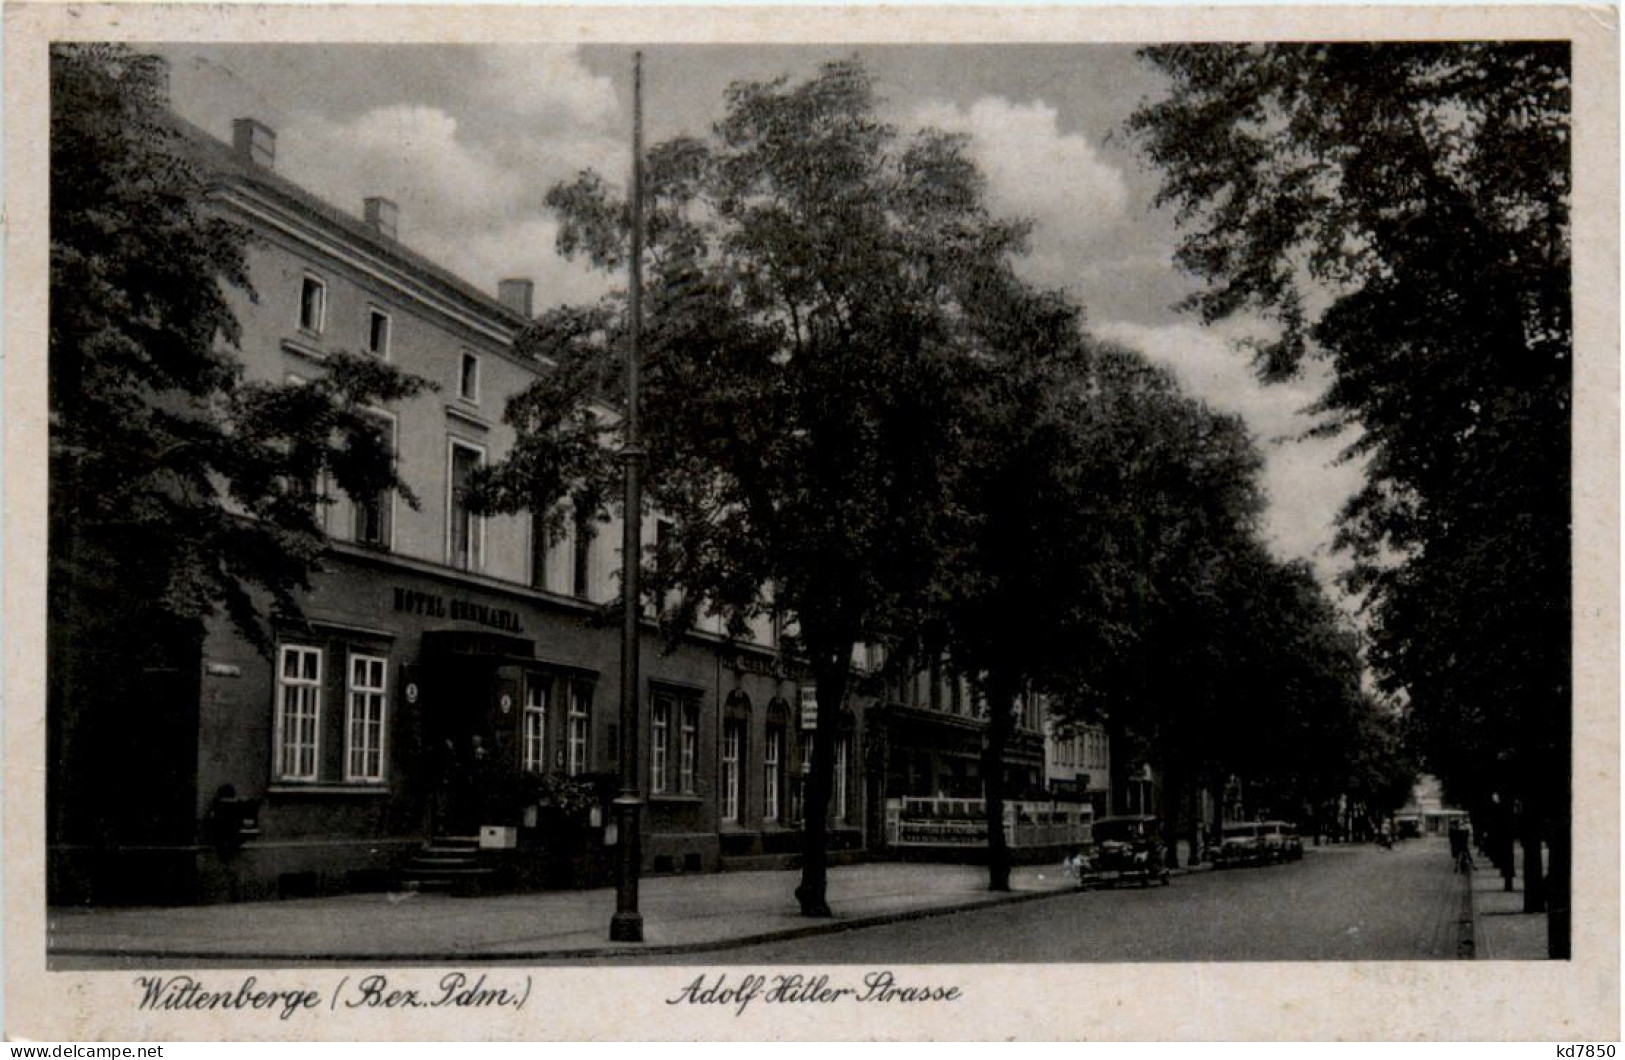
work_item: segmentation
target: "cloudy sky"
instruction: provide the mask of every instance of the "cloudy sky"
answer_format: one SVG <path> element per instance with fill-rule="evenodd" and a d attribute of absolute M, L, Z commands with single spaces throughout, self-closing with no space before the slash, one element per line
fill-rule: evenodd
<path fill-rule="evenodd" d="M 807 77 L 828 59 L 859 56 L 874 76 L 889 120 L 906 129 L 927 126 L 968 134 L 997 210 L 1035 221 L 1031 255 L 1021 267 L 1034 282 L 1067 288 L 1083 303 L 1095 333 L 1136 347 L 1173 370 L 1188 391 L 1247 419 L 1267 457 L 1268 536 L 1279 555 L 1313 559 L 1324 573 L 1339 565 L 1328 549 L 1335 510 L 1358 482 L 1358 469 L 1335 463 L 1339 443 L 1296 441 L 1310 421 L 1300 412 L 1320 390 L 1318 376 L 1267 389 L 1255 383 L 1236 341 L 1248 334 L 1245 324 L 1210 330 L 1171 308 L 1192 285 L 1172 267 L 1173 220 L 1149 205 L 1157 181 L 1119 129 L 1137 102 L 1160 94 L 1160 80 L 1123 45 L 1026 45 L 854 47 L 693 45 L 645 48 L 646 136 L 651 143 L 681 132 L 703 135 L 720 115 L 726 86 L 735 81 Z M 359 210 L 363 197 L 380 194 L 399 203 L 401 240 L 488 291 L 504 276 L 532 276 L 542 306 L 597 296 L 607 280 L 560 258 L 553 249 L 556 227 L 541 201 L 549 186 L 589 167 L 619 181 L 628 170 L 631 101 L 630 48 L 475 45 L 185 45 L 154 46 L 171 61 L 173 102 L 184 116 L 226 140 L 234 117 L 254 116 L 277 129 L 277 169 L 338 206 Z"/>

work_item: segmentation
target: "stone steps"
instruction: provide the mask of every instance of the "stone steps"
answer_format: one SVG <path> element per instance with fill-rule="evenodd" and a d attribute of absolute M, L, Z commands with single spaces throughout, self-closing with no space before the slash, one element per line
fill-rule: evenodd
<path fill-rule="evenodd" d="M 448 837 L 434 837 L 414 854 L 401 871 L 402 890 L 442 891 L 461 896 L 475 896 L 490 891 L 497 880 L 498 870 L 493 858 L 481 850 L 477 837 Z"/>

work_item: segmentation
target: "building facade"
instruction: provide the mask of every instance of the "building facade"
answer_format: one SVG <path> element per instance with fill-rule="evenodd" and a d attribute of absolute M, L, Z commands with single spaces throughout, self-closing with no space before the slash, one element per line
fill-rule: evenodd
<path fill-rule="evenodd" d="M 1045 721 L 1045 784 L 1049 791 L 1058 796 L 1090 802 L 1097 817 L 1108 816 L 1111 805 L 1111 752 L 1109 735 L 1104 726 L 1077 722 L 1063 723 L 1047 717 Z"/>
<path fill-rule="evenodd" d="M 601 616 L 618 591 L 620 525 L 575 522 L 563 541 L 550 542 L 529 516 L 478 517 L 463 501 L 472 469 L 500 458 L 515 441 L 503 405 L 548 366 L 516 355 L 512 340 L 532 315 L 533 285 L 504 279 L 493 294 L 479 290 L 401 245 L 395 204 L 371 197 L 350 215 L 276 174 L 274 131 L 244 118 L 229 145 L 197 130 L 189 137 L 218 209 L 253 232 L 247 260 L 256 298 L 237 297 L 241 357 L 248 379 L 295 384 L 319 377 L 332 351 L 365 352 L 429 380 L 439 388 L 375 411 L 417 507 L 393 495 L 333 498 L 321 511 L 331 543 L 297 616 L 274 616 L 270 655 L 251 646 L 224 619 L 210 628 L 194 675 L 181 675 L 168 722 L 143 749 L 162 781 L 122 797 L 151 800 L 141 831 L 84 825 L 79 801 L 65 796 L 52 816 L 50 884 L 54 901 L 239 899 L 389 885 L 430 840 L 481 835 L 513 856 L 570 848 L 588 878 L 616 838 L 604 812 L 564 836 L 546 804 L 561 777 L 611 791 L 620 751 L 620 630 Z M 813 720 L 798 709 L 804 682 L 779 656 L 773 630 L 761 622 L 744 643 L 701 629 L 671 649 L 649 623 L 643 634 L 637 741 L 645 806 L 641 842 L 647 872 L 713 871 L 725 859 L 779 858 L 798 849 L 801 796 Z M 854 697 L 839 739 L 831 845 L 862 848 L 866 810 L 863 698 Z M 53 793 L 72 790 L 83 763 L 64 759 Z"/>
<path fill-rule="evenodd" d="M 940 662 L 918 668 L 911 677 L 891 682 L 883 694 L 883 706 L 873 707 L 874 753 L 884 762 L 883 779 L 885 799 L 918 798 L 980 799 L 984 791 L 984 752 L 987 726 L 986 707 L 975 694 L 970 682 Z M 1026 695 L 1018 703 L 1016 723 L 1004 752 L 1004 792 L 1011 799 L 1041 797 L 1044 790 L 1044 737 L 1040 696 Z"/>

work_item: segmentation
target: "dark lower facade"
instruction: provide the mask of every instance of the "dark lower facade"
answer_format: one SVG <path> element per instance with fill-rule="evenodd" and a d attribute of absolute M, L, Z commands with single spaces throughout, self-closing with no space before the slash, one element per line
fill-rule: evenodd
<path fill-rule="evenodd" d="M 888 702 L 883 709 L 871 708 L 868 714 L 871 730 L 870 755 L 878 761 L 876 772 L 883 791 L 876 804 L 893 813 L 908 800 L 981 800 L 985 792 L 986 721 L 977 715 Z M 1010 736 L 1003 758 L 1005 799 L 1013 801 L 1032 799 L 1049 802 L 1043 783 L 1044 743 L 1042 733 L 1018 727 Z M 882 820 L 878 829 L 871 830 L 871 847 L 891 857 L 906 860 L 985 861 L 986 832 L 967 832 L 963 837 L 945 837 L 938 843 L 897 843 L 897 823 Z"/>
<path fill-rule="evenodd" d="M 335 545 L 303 602 L 301 618 L 275 620 L 268 653 L 247 642 L 223 621 L 211 629 L 195 659 L 143 675 L 106 699 L 86 693 L 95 683 L 80 678 L 53 692 L 48 883 L 55 903 L 176 903 L 260 899 L 401 887 L 441 849 L 469 849 L 508 886 L 593 886 L 607 883 L 618 841 L 608 803 L 616 792 L 621 749 L 619 625 L 582 602 L 395 556 Z M 771 651 L 696 635 L 671 648 L 650 626 L 643 635 L 636 741 L 644 803 L 640 843 L 646 873 L 702 872 L 785 863 L 799 852 L 803 784 L 813 734 L 798 709 L 800 682 Z M 842 716 L 831 833 L 835 850 L 863 851 L 871 785 L 866 783 L 862 703 Z"/>
<path fill-rule="evenodd" d="M 882 715 L 872 710 L 877 747 L 886 749 L 885 792 L 887 798 L 921 797 L 980 798 L 984 793 L 984 750 L 987 726 L 983 718 L 888 702 Z M 1011 734 L 1003 758 L 1005 796 L 1012 798 L 1044 797 L 1044 745 L 1042 733 L 1018 728 Z"/>

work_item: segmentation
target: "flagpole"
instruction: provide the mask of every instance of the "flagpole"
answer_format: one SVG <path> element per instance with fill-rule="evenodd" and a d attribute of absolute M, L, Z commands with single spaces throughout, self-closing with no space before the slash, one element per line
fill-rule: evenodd
<path fill-rule="evenodd" d="M 622 586 L 623 621 L 620 708 L 620 791 L 614 803 L 619 851 L 617 882 L 617 908 L 610 925 L 610 941 L 643 942 L 643 918 L 638 907 L 638 889 L 641 866 L 640 822 L 642 801 L 639 789 L 640 677 L 641 469 L 644 457 L 639 435 L 639 372 L 642 338 L 643 168 L 642 121 L 642 51 L 633 53 L 633 144 L 629 294 L 630 338 L 627 355 L 623 446 L 620 453 L 624 475 Z"/>

